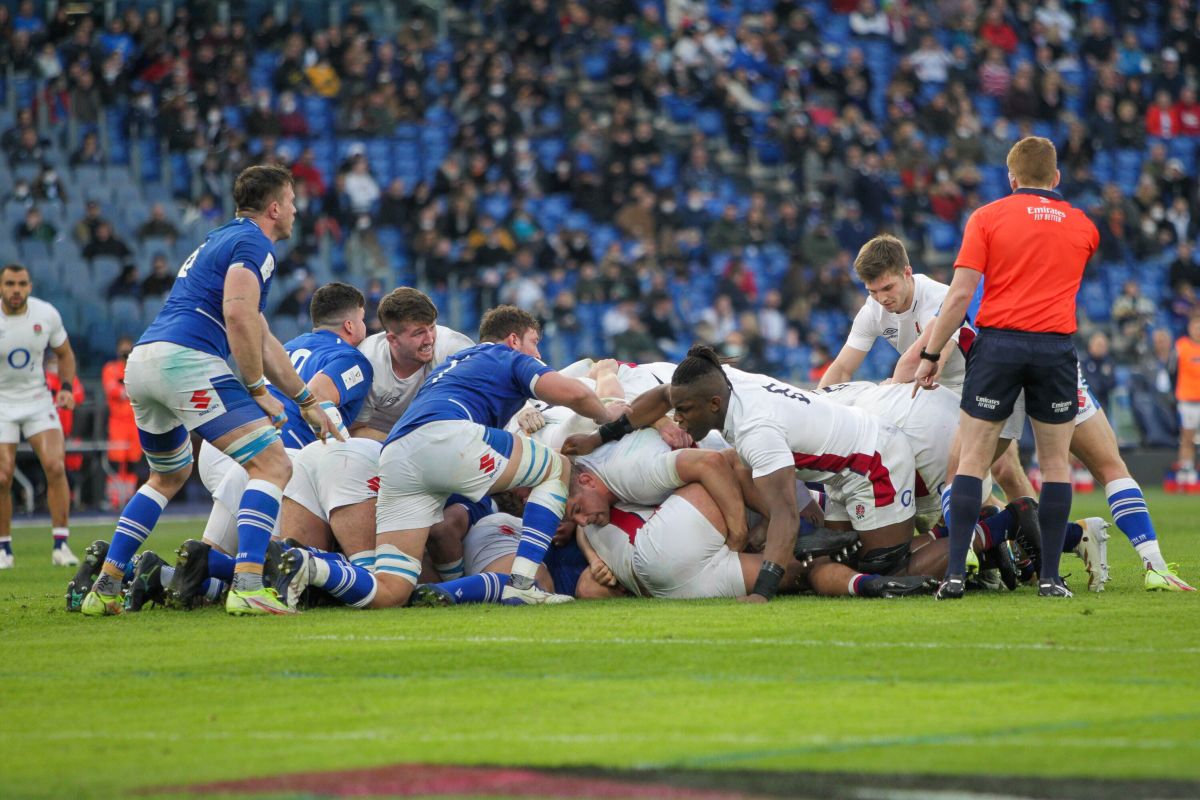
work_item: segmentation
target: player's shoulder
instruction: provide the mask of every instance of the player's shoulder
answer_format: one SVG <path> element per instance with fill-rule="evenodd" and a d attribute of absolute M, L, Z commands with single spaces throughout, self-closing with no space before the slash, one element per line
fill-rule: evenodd
<path fill-rule="evenodd" d="M 366 357 L 371 360 L 382 357 L 385 358 L 389 356 L 389 350 L 385 332 L 381 332 L 366 337 L 358 346 L 358 350 Z"/>
<path fill-rule="evenodd" d="M 42 320 L 40 321 L 61 322 L 61 315 L 54 305 L 49 302 L 36 297 L 30 296 L 27 301 L 31 318 Z"/>
<path fill-rule="evenodd" d="M 451 355 L 477 345 L 469 336 L 446 326 L 436 325 L 437 334 L 435 348 L 435 360 L 440 362 Z"/>
<path fill-rule="evenodd" d="M 925 274 L 919 273 L 914 273 L 913 276 L 915 284 L 918 290 L 928 293 L 938 292 L 944 293 L 950 289 L 948 285 Z"/>

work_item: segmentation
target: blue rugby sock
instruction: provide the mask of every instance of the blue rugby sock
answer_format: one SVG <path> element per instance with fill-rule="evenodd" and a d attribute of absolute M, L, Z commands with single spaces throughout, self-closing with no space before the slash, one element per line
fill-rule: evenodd
<path fill-rule="evenodd" d="M 1047 580 L 1060 577 L 1059 570 L 1061 556 L 1066 535 L 1066 527 L 1069 519 L 1072 499 L 1072 485 L 1068 482 L 1045 482 L 1040 493 L 1038 513 L 1042 536 L 1041 570 L 1040 579 Z"/>
<path fill-rule="evenodd" d="M 127 503 L 117 523 L 105 562 L 117 572 L 123 573 L 134 555 L 151 533 L 168 501 L 161 493 L 147 485 L 143 485 Z"/>
<path fill-rule="evenodd" d="M 531 501 L 527 501 L 522 520 L 522 533 L 513 567 L 514 585 L 527 586 L 533 583 L 537 568 L 542 562 L 561 521 L 561 514 Z"/>
<path fill-rule="evenodd" d="M 986 546 L 990 547 L 1008 538 L 1015 521 L 1014 515 L 1006 509 L 994 514 L 979 522 L 980 527 L 984 528 Z"/>
<path fill-rule="evenodd" d="M 510 582 L 510 576 L 493 573 L 482 573 L 437 584 L 441 588 L 447 591 L 456 604 L 479 603 L 495 603 L 500 601 L 503 589 Z"/>
<path fill-rule="evenodd" d="M 1169 568 L 1161 553 L 1152 519 L 1149 513 L 1144 496 L 1137 482 L 1131 478 L 1123 478 L 1108 483 L 1104 488 L 1114 522 L 1126 536 L 1148 568 L 1165 571 Z"/>
<path fill-rule="evenodd" d="M 1066 526 L 1066 530 L 1063 548 L 1063 553 L 1072 552 L 1079 545 L 1082 540 L 1083 534 L 1083 528 L 1077 522 L 1068 522 Z"/>
<path fill-rule="evenodd" d="M 219 579 L 228 582 L 233 582 L 235 567 L 235 562 L 234 558 L 214 548 L 210 548 L 208 558 L 208 573 L 210 577 Z"/>
<path fill-rule="evenodd" d="M 8 555 L 12 555 L 11 540 L 12 542 L 11 536 L 0 536 L 0 552 Z"/>
<path fill-rule="evenodd" d="M 976 523 L 982 504 L 982 482 L 980 478 L 964 475 L 956 475 L 952 483 L 949 501 L 950 513 L 948 529 L 949 529 L 950 548 L 946 576 L 965 576 L 967 554 L 970 549 Z"/>
<path fill-rule="evenodd" d="M 262 567 L 267 547 L 278 517 L 282 495 L 282 489 L 265 480 L 255 479 L 249 481 L 242 497 L 237 519 L 238 543 L 233 588 L 238 591 L 252 591 L 262 588 Z"/>
<path fill-rule="evenodd" d="M 345 604 L 353 607 L 362 608 L 368 606 L 376 592 L 376 583 L 373 574 L 365 569 L 352 565 L 346 560 L 329 560 L 317 558 L 315 562 L 315 572 L 312 585 L 322 589 Z"/>

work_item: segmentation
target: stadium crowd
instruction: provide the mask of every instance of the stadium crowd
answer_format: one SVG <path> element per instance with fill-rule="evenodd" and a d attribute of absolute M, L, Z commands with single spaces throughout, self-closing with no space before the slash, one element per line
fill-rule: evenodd
<path fill-rule="evenodd" d="M 383 8 L 368 3 L 292 4 L 284 17 L 268 3 L 240 3 L 227 23 L 212 5 L 177 5 L 170 20 L 155 7 L 120 4 L 111 20 L 26 1 L 0 11 L 0 56 L 9 118 L 1 140 L 8 166 L 0 243 L 13 244 L 33 266 L 38 284 L 96 350 L 94 364 L 111 355 L 117 334 L 141 332 L 200 232 L 223 219 L 230 177 L 250 163 L 286 163 L 298 179 L 298 234 L 282 248 L 279 273 L 289 284 L 273 300 L 283 339 L 299 331 L 313 289 L 335 275 L 367 287 L 370 304 L 398 283 L 422 286 L 460 329 L 472 330 L 481 310 L 505 301 L 530 309 L 545 325 L 550 353 L 558 364 L 599 351 L 630 360 L 678 359 L 692 340 L 707 341 L 745 365 L 805 381 L 818 379 L 863 297 L 849 265 L 859 246 L 882 229 L 902 236 L 921 271 L 945 279 L 967 214 L 1008 191 L 1002 155 L 1021 134 L 1047 134 L 1060 148 L 1065 195 L 1095 219 L 1103 238 L 1080 295 L 1084 337 L 1118 385 L 1134 387 L 1133 412 L 1147 442 L 1173 441 L 1172 419 L 1154 411 L 1158 397 L 1142 374 L 1158 329 L 1178 334 L 1196 303 L 1196 154 L 1199 131 L 1200 16 L 1187 0 L 1156 3 L 800 2 L 754 0 L 548 3 L 543 0 L 459 2 L 436 17 L 414 6 L 387 36 Z M 893 357 L 881 349 L 868 360 L 867 375 L 887 375 Z"/>

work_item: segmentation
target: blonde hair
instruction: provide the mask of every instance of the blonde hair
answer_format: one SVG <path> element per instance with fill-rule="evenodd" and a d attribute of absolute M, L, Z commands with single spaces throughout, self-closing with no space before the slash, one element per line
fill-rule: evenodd
<path fill-rule="evenodd" d="M 1057 159 L 1055 146 L 1049 139 L 1042 137 L 1027 137 L 1018 141 L 1010 150 L 1006 160 L 1009 172 L 1020 186 L 1047 187 L 1054 185 L 1057 171 Z"/>
<path fill-rule="evenodd" d="M 901 240 L 891 234 L 882 234 L 873 238 L 863 245 L 854 262 L 855 271 L 862 283 L 867 283 L 889 273 L 902 273 L 909 264 L 909 259 L 905 248 Z"/>

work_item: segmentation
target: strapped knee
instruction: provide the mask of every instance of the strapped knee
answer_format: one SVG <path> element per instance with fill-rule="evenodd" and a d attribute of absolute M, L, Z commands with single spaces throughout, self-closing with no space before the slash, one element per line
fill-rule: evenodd
<path fill-rule="evenodd" d="M 374 571 L 376 575 L 392 575 L 400 578 L 415 586 L 418 581 L 422 568 L 421 561 L 403 552 L 395 545 L 378 545 L 375 551 L 375 567 Z"/>
<path fill-rule="evenodd" d="M 562 472 L 562 457 L 551 448 L 534 440 L 522 437 L 522 445 L 521 460 L 510 488 L 529 487 L 537 487 L 547 481 L 558 480 L 561 484 Z"/>
<path fill-rule="evenodd" d="M 910 542 L 905 542 L 891 547 L 872 549 L 861 554 L 858 561 L 858 568 L 860 572 L 871 574 L 888 575 L 896 574 L 907 567 L 910 555 Z"/>
<path fill-rule="evenodd" d="M 277 429 L 270 425 L 264 425 L 240 437 L 225 447 L 222 452 L 243 466 L 280 439 Z"/>

